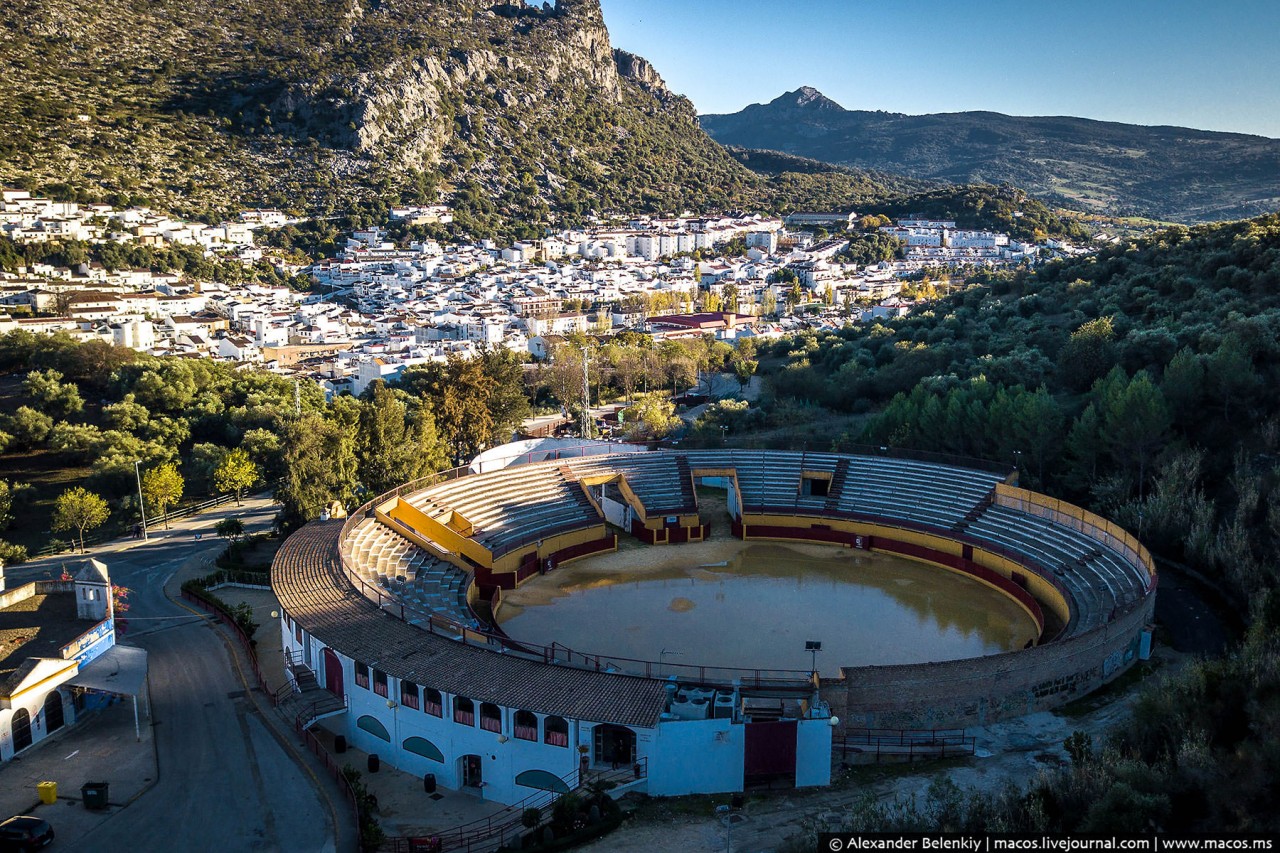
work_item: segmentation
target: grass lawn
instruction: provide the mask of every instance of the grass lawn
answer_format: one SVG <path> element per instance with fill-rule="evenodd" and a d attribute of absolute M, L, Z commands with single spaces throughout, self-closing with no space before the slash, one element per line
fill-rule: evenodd
<path fill-rule="evenodd" d="M 54 502 L 63 491 L 78 485 L 83 485 L 92 472 L 90 466 L 74 464 L 70 459 L 71 454 L 42 450 L 26 453 L 8 454 L 0 457 L 0 479 L 5 479 L 14 484 L 29 484 L 33 489 L 19 496 L 11 510 L 14 520 L 9 529 L 0 534 L 0 538 L 25 546 L 32 551 L 44 546 L 52 537 L 69 540 L 75 531 L 53 534 L 50 529 Z M 128 521 L 112 518 L 101 530 L 115 523 L 123 530 Z"/>

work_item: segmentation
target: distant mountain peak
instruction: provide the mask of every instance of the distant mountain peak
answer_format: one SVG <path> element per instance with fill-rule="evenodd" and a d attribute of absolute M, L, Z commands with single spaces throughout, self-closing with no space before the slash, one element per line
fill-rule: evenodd
<path fill-rule="evenodd" d="M 839 104 L 828 98 L 818 90 L 809 86 L 803 86 L 794 91 L 785 93 L 771 102 L 768 106 L 787 106 L 803 108 L 813 110 L 831 110 L 844 112 L 844 108 Z"/>

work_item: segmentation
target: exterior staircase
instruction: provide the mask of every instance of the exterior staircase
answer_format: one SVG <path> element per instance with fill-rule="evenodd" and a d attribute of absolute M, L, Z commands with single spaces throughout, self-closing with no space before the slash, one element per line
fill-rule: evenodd
<path fill-rule="evenodd" d="M 824 512 L 835 512 L 838 508 L 840 496 L 848 479 L 849 463 L 847 458 L 841 457 L 837 463 L 836 469 L 829 484 L 827 497 L 824 506 Z"/>
<path fill-rule="evenodd" d="M 340 697 L 320 686 L 314 672 L 306 665 L 299 653 L 286 653 L 286 666 L 290 679 L 277 693 L 275 699 L 278 712 L 300 729 L 305 729 L 321 718 L 332 716 L 347 710 L 348 705 L 345 697 Z"/>

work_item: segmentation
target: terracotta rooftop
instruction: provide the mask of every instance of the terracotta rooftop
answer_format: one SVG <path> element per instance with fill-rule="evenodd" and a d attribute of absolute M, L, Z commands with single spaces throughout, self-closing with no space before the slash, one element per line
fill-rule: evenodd
<path fill-rule="evenodd" d="M 285 612 L 327 646 L 392 676 L 478 701 L 589 721 L 648 727 L 656 726 L 665 701 L 664 681 L 639 677 L 575 669 L 514 657 L 428 633 L 384 612 L 354 589 L 341 568 L 339 542 L 344 520 L 310 523 L 289 537 L 278 551 L 271 570 L 271 584 Z"/>

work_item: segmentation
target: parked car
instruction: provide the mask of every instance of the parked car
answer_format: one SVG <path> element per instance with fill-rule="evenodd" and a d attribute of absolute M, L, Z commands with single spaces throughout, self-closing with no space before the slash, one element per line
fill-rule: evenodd
<path fill-rule="evenodd" d="M 40 818 L 26 815 L 18 815 L 10 818 L 0 823 L 0 851 L 23 851 L 21 852 L 41 850 L 52 842 L 55 836 L 54 830 L 48 822 Z"/>

